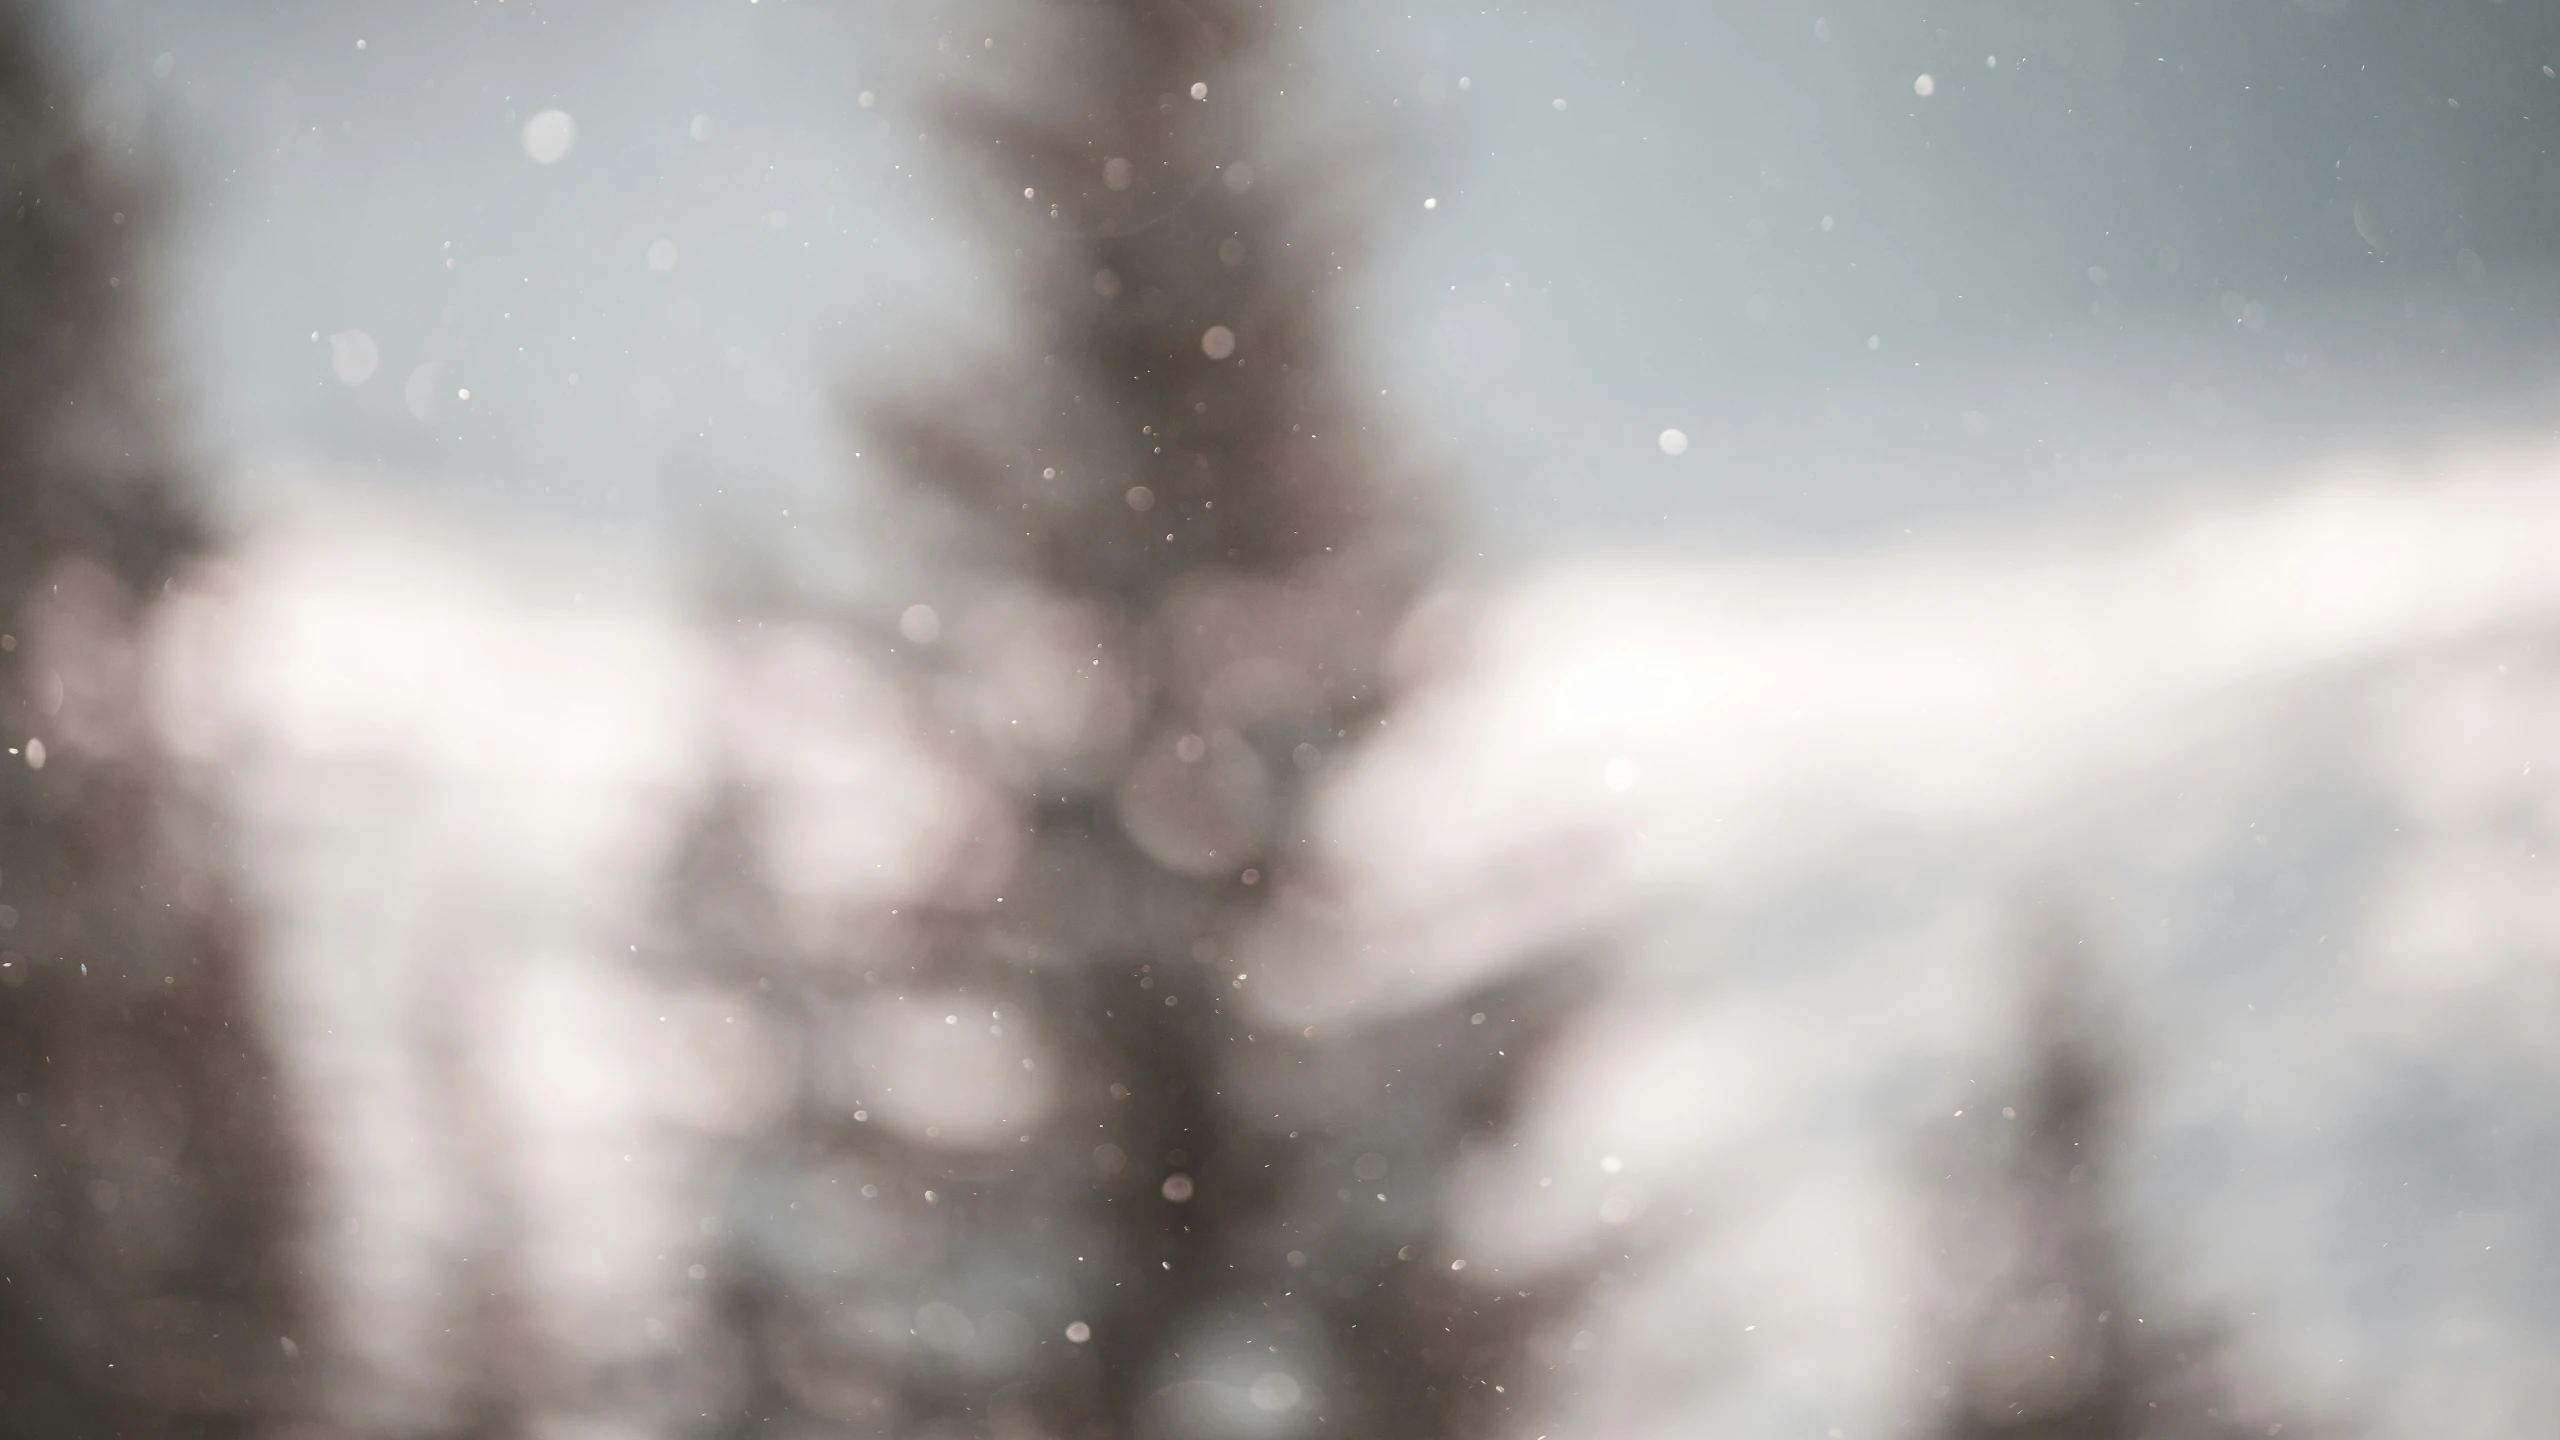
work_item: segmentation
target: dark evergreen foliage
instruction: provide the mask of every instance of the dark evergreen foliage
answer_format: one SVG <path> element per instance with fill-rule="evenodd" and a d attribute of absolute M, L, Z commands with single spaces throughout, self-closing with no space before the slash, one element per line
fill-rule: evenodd
<path fill-rule="evenodd" d="M 0 4 L 0 632 L 0 961 L 0 1432 L 56 1438 L 249 1435 L 293 1410 L 295 1279 L 288 1248 L 295 1162 L 243 960 L 241 927 L 210 864 L 208 817 L 176 789 L 144 723 L 138 635 L 176 566 L 201 544 L 170 444 L 166 404 L 136 333 L 146 201 L 91 140 L 33 6 Z"/>
<path fill-rule="evenodd" d="M 1456 1269 L 1440 1203 L 1463 1147 L 1495 1143 L 1571 1001 L 1571 966 L 1549 966 L 1417 1012 L 1344 1028 L 1283 1025 L 1246 1003 L 1256 965 L 1292 962 L 1267 940 L 1279 893 L 1324 880 L 1304 841 L 1313 777 L 1378 722 L 1388 644 L 1426 571 L 1421 505 L 1337 348 L 1360 231 L 1326 172 L 1355 152 L 1342 133 L 1284 134 L 1264 98 L 1288 83 L 1287 6 L 1040 0 L 990 12 L 1003 50 L 953 55 L 948 123 L 973 140 L 984 233 L 1019 287 L 1010 344 L 941 375 L 899 376 L 866 394 L 861 423 L 914 488 L 906 533 L 933 536 L 911 575 L 940 613 L 897 645 L 921 713 L 1006 800 L 980 844 L 1009 867 L 996 891 L 848 919 L 841 934 L 796 940 L 759 890 L 752 790 L 727 791 L 678 870 L 665 964 L 688 984 L 714 974 L 793 1039 L 799 1096 L 778 1130 L 702 1151 L 722 1179 L 724 1309 L 748 1361 L 727 1431 L 763 1434 L 767 1425 L 1068 1436 L 1497 1435 L 1536 1418 L 1526 1335 L 1579 1297 L 1578 1276 L 1489 1277 Z M 1038 1036 L 1052 1094 L 1043 1114 L 982 1143 L 895 1130 L 863 1112 L 869 1062 L 832 1016 L 920 991 Z M 1067 660 L 1073 694 L 1037 690 L 1017 730 L 986 699 L 1024 647 Z"/>
<path fill-rule="evenodd" d="M 1940 1433 L 1944 1440 L 2190 1440 L 2321 1433 L 2276 1405 L 2261 1377 L 2239 1374 L 2215 1325 L 2195 1318 L 2129 1257 L 2121 1230 L 2127 1160 L 2117 1139 L 2127 1062 L 2096 1016 L 2089 977 L 2075 971 L 2078 949 L 2055 943 L 2037 958 L 2023 1101 L 1999 1125 L 2000 1142 L 1978 1161 L 1977 1183 L 1964 1198 L 1951 1252 L 1980 1271 L 1955 1280 L 1980 1298 L 1970 1313 L 1953 1317 L 1954 1379 Z"/>

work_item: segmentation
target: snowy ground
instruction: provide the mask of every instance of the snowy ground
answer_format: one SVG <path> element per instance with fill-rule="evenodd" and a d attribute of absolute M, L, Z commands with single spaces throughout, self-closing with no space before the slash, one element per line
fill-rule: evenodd
<path fill-rule="evenodd" d="M 2560 631 L 2560 452 L 2483 446 L 2425 465 L 2319 471 L 2132 525 L 1722 564 L 1563 562 L 1416 613 L 1404 694 L 1373 741 L 1328 770 L 1317 864 L 1266 940 L 1262 1003 L 1298 1019 L 1375 1017 L 1566 948 L 1617 956 L 1609 991 L 1555 1067 L 1518 1152 L 1474 1171 L 1456 1203 L 1480 1254 L 1527 1259 L 1651 1214 L 1673 1241 L 1594 1312 L 1575 1404 L 1611 1432 L 1877 1435 L 1926 1409 L 1947 1362 L 1908 1321 L 1934 1283 L 1931 1158 L 2018 1097 L 2021 948 L 2058 933 L 2088 955 L 2136 1062 L 2128 1229 L 2154 1294 L 2216 1316 L 2303 1416 L 2372 1414 L 2389 1436 L 2514 1434 L 2555 1400 L 2550 1072 L 2560 1007 L 2548 970 L 2560 916 L 2541 856 L 2560 832 L 2560 664 L 2547 639 Z M 944 881 L 979 794 L 939 762 L 871 660 L 818 630 L 707 622 L 628 582 L 626 568 L 491 533 L 288 462 L 265 462 L 263 518 L 172 607 L 163 639 L 170 730 L 231 804 L 269 940 L 269 985 L 321 1150 L 316 1243 L 348 1351 L 373 1369 L 360 1403 L 394 1414 L 434 1409 L 479 1277 L 517 1287 L 560 1360 L 602 1366 L 681 1337 L 691 1316 L 677 1243 L 689 1226 L 660 1126 L 718 1127 L 758 1106 L 754 1070 L 711 1010 L 674 1006 L 628 969 L 679 824 L 721 779 L 747 777 L 773 798 L 768 839 L 786 896 L 885 902 Z"/>

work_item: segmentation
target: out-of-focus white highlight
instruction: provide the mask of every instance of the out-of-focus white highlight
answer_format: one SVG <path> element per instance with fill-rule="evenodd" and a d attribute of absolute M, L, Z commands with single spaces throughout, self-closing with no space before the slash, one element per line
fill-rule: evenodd
<path fill-rule="evenodd" d="M 1472 657 L 1413 693 L 1322 801 L 1315 831 L 1338 884 L 1279 929 L 1305 924 L 1397 939 L 1406 963 L 1379 967 L 1346 950 L 1339 979 L 1353 990 L 1431 995 L 1622 905 L 1632 893 L 1762 887 L 1821 861 L 1850 833 L 1882 827 L 1960 834 L 2025 820 L 2096 773 L 2121 774 L 2172 753 L 2264 687 L 2560 614 L 2560 572 L 2545 542 L 2560 529 L 2560 489 L 2546 464 L 2501 457 L 2426 486 L 2346 476 L 2278 500 L 2203 510 L 2125 535 L 1913 544 L 1857 555 L 1688 567 L 1624 562 L 1561 567 L 1477 604 L 1448 642 Z M 1284 971 L 1256 993 L 1271 1001 L 1288 994 Z"/>
<path fill-rule="evenodd" d="M 577 138 L 576 122 L 567 112 L 550 108 L 532 116 L 522 127 L 520 138 L 524 153 L 538 165 L 551 165 L 565 158 L 574 148 Z"/>
<path fill-rule="evenodd" d="M 1287 1373 L 1274 1371 L 1261 1374 L 1248 1389 L 1249 1397 L 1255 1406 L 1267 1412 L 1276 1412 L 1293 1408 L 1298 1404 L 1301 1394 L 1301 1386 L 1295 1378 Z"/>
<path fill-rule="evenodd" d="M 416 367 L 411 373 L 403 388 L 403 404 L 413 418 L 423 424 L 434 422 L 438 417 L 442 395 L 443 362 L 430 361 Z"/>
<path fill-rule="evenodd" d="M 948 1146 L 985 1147 L 1007 1141 L 1042 1117 L 1049 1103 L 1048 1068 L 1026 1066 L 1025 1018 L 991 1026 L 985 1005 L 964 993 L 887 997 L 829 1018 L 818 1060 L 822 1090 L 848 1112 L 861 1104 L 878 1122 L 921 1140 Z"/>
<path fill-rule="evenodd" d="M 380 360 L 379 348 L 371 336 L 361 329 L 350 329 L 329 335 L 331 371 L 341 383 L 350 386 L 360 386 L 369 380 L 378 368 Z"/>

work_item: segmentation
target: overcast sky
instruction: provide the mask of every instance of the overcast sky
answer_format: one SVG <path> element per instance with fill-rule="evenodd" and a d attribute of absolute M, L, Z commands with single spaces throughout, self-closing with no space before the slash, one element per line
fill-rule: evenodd
<path fill-rule="evenodd" d="M 1361 337 L 1389 402 L 1446 464 L 1477 547 L 1510 557 L 1632 546 L 1721 553 L 1841 537 L 2106 517 L 2175 489 L 2278 484 L 2303 457 L 2524 425 L 2556 381 L 2547 351 L 2560 197 L 2547 140 L 2560 120 L 2560 15 L 2521 3 L 2316 0 L 1492 6 L 1425 0 L 1402 6 L 1313 6 L 1320 89 L 1361 109 L 1381 159 L 1341 182 L 1375 198 L 1380 236 Z M 954 241 L 955 158 L 925 132 L 934 42 L 960 22 L 952 6 L 771 0 L 197 5 L 175 0 L 75 0 L 93 45 L 92 120 L 139 137 L 175 171 L 173 349 L 215 455 L 311 454 L 478 496 L 504 528 L 546 513 L 589 535 L 801 531 L 814 554 L 852 465 L 830 394 L 860 362 L 926 354 L 986 304 Z M 377 342 L 380 371 L 358 388 L 332 378 L 328 337 L 354 328 Z M 575 120 L 575 146 L 549 166 L 527 157 L 524 121 L 555 107 Z M 1691 439 L 1677 460 L 1658 448 L 1666 427 Z"/>

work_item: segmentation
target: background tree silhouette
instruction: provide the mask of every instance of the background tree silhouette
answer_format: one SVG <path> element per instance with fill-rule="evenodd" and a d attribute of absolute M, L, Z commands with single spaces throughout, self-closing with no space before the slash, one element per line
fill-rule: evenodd
<path fill-rule="evenodd" d="M 179 791 L 144 722 L 141 632 L 176 568 L 203 544 L 168 437 L 167 400 L 137 335 L 150 199 L 82 129 L 83 109 L 32 3 L 0 3 L 0 502 L 0 922 L 0 1302 L 0 1430 L 62 1437 L 248 1434 L 294 1412 L 296 1284 L 288 1249 L 296 1168 L 205 807 Z"/>
<path fill-rule="evenodd" d="M 1947 1440 L 2123 1440 L 2315 1434 L 2256 1377 L 2238 1373 L 2219 1327 L 2193 1316 L 2143 1280 L 2147 1268 L 2129 1259 L 2120 1226 L 2128 1202 L 2117 1132 L 2126 1090 L 2122 1044 L 2102 1026 L 2085 952 L 2057 928 L 2043 936 L 2027 968 L 2028 1059 L 2019 1103 L 2008 1108 L 1988 1142 L 1966 1161 L 1969 1183 L 1956 1206 L 1950 1252 L 1973 1272 L 1953 1279 L 1973 1300 L 1950 1317 L 1952 1379 L 1938 1433 Z"/>
<path fill-rule="evenodd" d="M 1430 566 L 1423 490 L 1360 401 L 1337 334 L 1360 231 L 1331 175 L 1366 160 L 1342 129 L 1286 130 L 1268 98 L 1289 86 L 1289 6 L 1044 0 L 992 10 L 942 43 L 947 118 L 977 149 L 961 176 L 1017 295 L 1008 342 L 937 374 L 889 377 L 866 389 L 860 423 L 907 482 L 912 605 L 888 634 L 922 733 L 997 799 L 969 839 L 973 878 L 817 936 L 793 932 L 762 885 L 753 786 L 724 789 L 676 868 L 660 962 L 673 985 L 715 976 L 794 1057 L 793 1097 L 777 1125 L 700 1152 L 721 1178 L 712 1260 L 744 1363 L 727 1431 L 781 1422 L 1079 1436 L 1501 1433 L 1536 1416 L 1528 1332 L 1579 1296 L 1579 1275 L 1487 1277 L 1453 1251 L 1440 1204 L 1462 1148 L 1492 1142 L 1570 1005 L 1571 965 L 1550 965 L 1366 1027 L 1286 1026 L 1250 1001 L 1276 893 L 1323 879 L 1305 830 L 1313 778 L 1379 720 L 1389 642 Z M 966 1126 L 933 1123 L 914 1092 L 967 1077 L 900 1060 L 906 1024 L 1010 1036 L 1030 1077 Z"/>

